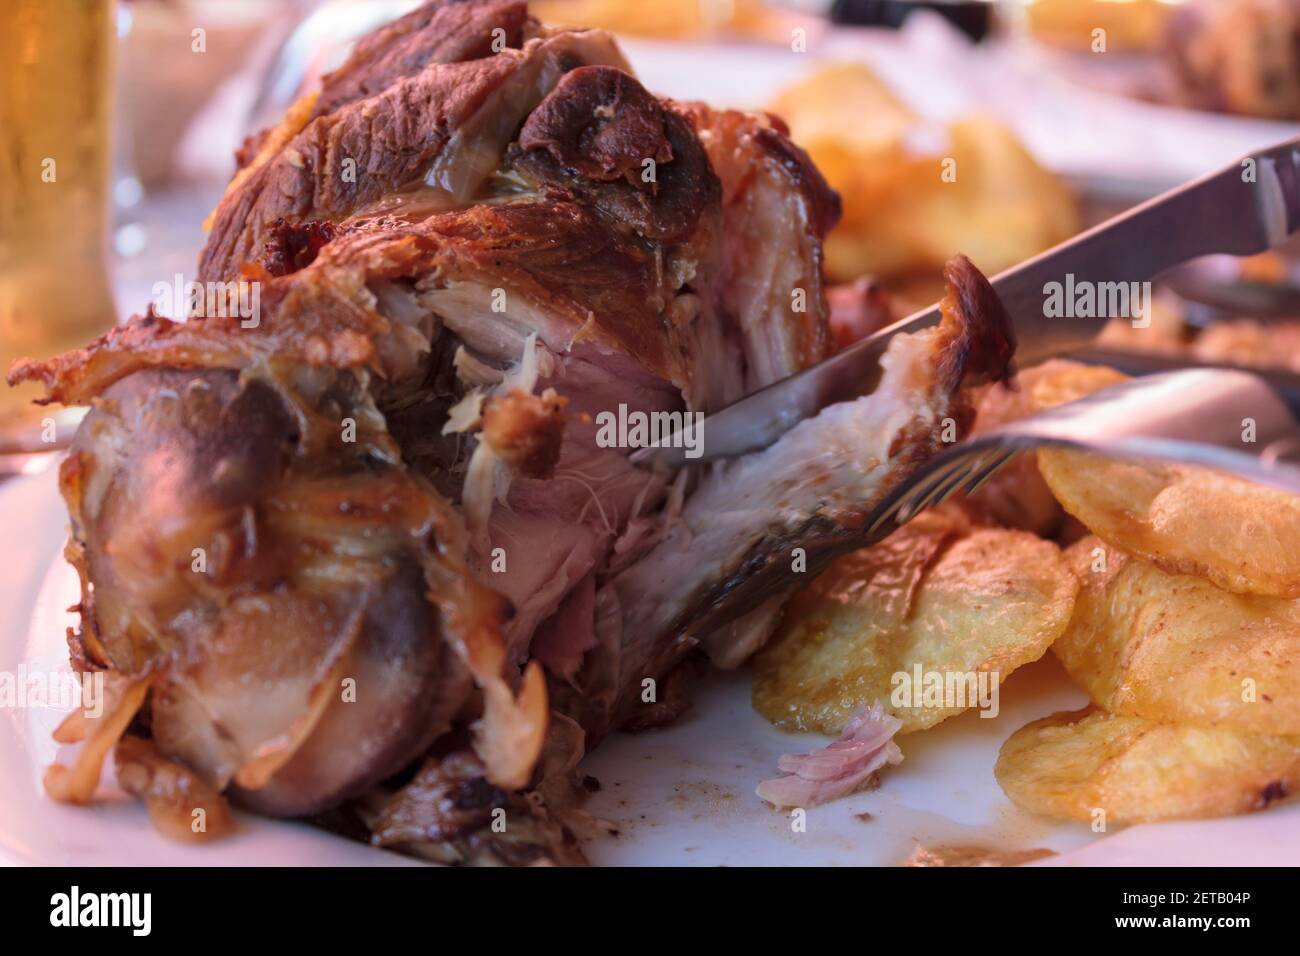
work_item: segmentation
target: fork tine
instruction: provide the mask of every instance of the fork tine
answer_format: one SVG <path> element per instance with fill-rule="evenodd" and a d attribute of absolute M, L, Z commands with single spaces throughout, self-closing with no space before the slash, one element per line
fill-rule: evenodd
<path fill-rule="evenodd" d="M 906 493 L 900 497 L 896 509 L 900 524 L 909 520 L 920 511 L 946 497 L 954 486 L 954 478 L 958 483 L 969 475 L 971 464 L 971 454 L 964 451 L 937 466 L 911 484 Z"/>
<path fill-rule="evenodd" d="M 904 494 L 888 510 L 896 515 L 897 519 L 900 524 L 908 522 L 921 510 L 925 507 L 925 502 L 944 474 L 948 473 L 946 469 L 935 474 L 927 474 L 917 482 L 909 484 Z"/>
<path fill-rule="evenodd" d="M 1012 458 L 1019 454 L 1019 449 L 996 447 L 992 449 L 968 449 L 917 481 L 914 487 L 901 497 L 892 511 L 898 515 L 899 524 L 905 523 L 925 508 L 937 505 L 959 490 L 971 493 L 987 480 Z"/>
<path fill-rule="evenodd" d="M 1012 449 L 1003 454 L 988 456 L 981 462 L 979 467 L 963 489 L 966 494 L 972 494 L 991 478 L 1006 464 L 1020 453 L 1020 449 Z"/>
<path fill-rule="evenodd" d="M 962 467 L 953 470 L 942 483 L 937 486 L 931 494 L 927 496 L 926 507 L 932 507 L 944 501 L 970 481 L 972 474 L 975 474 L 982 465 L 983 459 L 976 455 L 964 456 L 960 459 Z"/>

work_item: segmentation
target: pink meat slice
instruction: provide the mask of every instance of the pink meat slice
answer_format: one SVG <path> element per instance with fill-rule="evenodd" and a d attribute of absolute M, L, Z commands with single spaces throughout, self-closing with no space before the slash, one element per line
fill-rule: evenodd
<path fill-rule="evenodd" d="M 878 703 L 871 706 L 864 704 L 853 714 L 840 737 L 829 745 L 806 754 L 784 754 L 778 762 L 778 769 L 786 775 L 762 782 L 755 791 L 760 798 L 778 807 L 810 807 L 835 800 L 860 790 L 883 766 L 900 763 L 903 755 L 892 739 L 901 726 L 901 722 L 885 713 Z"/>

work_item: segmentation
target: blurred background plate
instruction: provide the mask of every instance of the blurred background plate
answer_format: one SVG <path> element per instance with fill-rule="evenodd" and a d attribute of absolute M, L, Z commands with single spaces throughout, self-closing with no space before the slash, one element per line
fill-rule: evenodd
<path fill-rule="evenodd" d="M 750 109 L 769 107 L 783 89 L 829 63 L 855 63 L 868 66 L 908 107 L 927 120 L 942 124 L 973 115 L 991 115 L 1008 124 L 1042 165 L 1069 178 L 1085 190 L 1137 202 L 1221 166 L 1254 149 L 1285 140 L 1300 131 L 1300 124 L 1184 108 L 1135 99 L 1084 84 L 1051 53 L 1006 44 L 975 46 L 940 17 L 921 12 L 898 31 L 855 30 L 824 35 L 801 54 L 777 45 L 667 42 L 625 37 L 622 43 L 645 86 L 664 95 Z"/>

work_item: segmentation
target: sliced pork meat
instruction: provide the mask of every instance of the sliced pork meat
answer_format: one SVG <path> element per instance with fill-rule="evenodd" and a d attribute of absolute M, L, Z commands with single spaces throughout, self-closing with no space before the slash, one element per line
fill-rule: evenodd
<path fill-rule="evenodd" d="M 200 259 L 199 278 L 203 281 L 236 279 L 247 262 L 258 262 L 275 229 L 285 223 L 338 222 L 354 217 L 421 217 L 433 210 L 460 207 L 480 198 L 484 184 L 498 170 L 501 153 L 516 135 L 521 123 L 569 69 L 586 64 L 628 66 L 608 35 L 597 31 L 547 33 L 527 16 L 525 2 L 462 3 L 445 0 L 419 9 L 381 35 L 372 35 L 338 71 L 325 77 L 321 89 L 292 108 L 280 126 L 266 134 L 256 155 L 236 175 L 211 218 L 211 235 Z"/>
<path fill-rule="evenodd" d="M 738 662 L 737 639 L 749 652 L 759 647 L 775 620 L 761 611 L 809 580 L 833 558 L 857 545 L 856 534 L 868 513 L 922 462 L 942 448 L 945 430 L 960 436 L 969 425 L 973 412 L 959 391 L 968 375 L 1004 379 L 1014 347 L 1010 321 L 991 287 L 968 260 L 958 258 L 948 265 L 942 324 L 932 329 L 894 338 L 882 359 L 883 373 L 878 389 L 863 398 L 831 406 L 790 430 L 768 449 L 711 467 L 652 551 L 608 583 L 621 610 L 621 686 L 614 722 L 631 718 L 640 705 L 645 680 L 660 679 L 699 641 L 743 614 L 748 619 L 708 645 L 732 667 Z"/>
<path fill-rule="evenodd" d="M 138 316 L 77 353 L 14 366 L 9 380 L 44 382 L 48 401 L 91 405 L 61 474 L 72 525 L 68 554 L 83 579 L 74 659 L 131 690 L 106 724 L 77 731 L 96 746 L 75 769 L 51 774 L 52 794 L 87 798 L 98 763 L 132 720 L 162 760 L 243 805 L 271 815 L 347 818 L 381 844 L 443 861 L 572 862 L 578 857 L 560 805 L 578 757 L 614 728 L 655 726 L 681 713 L 693 647 L 734 666 L 763 641 L 787 593 L 841 547 L 869 507 L 937 448 L 944 418 L 966 419 L 957 388 L 969 376 L 1001 376 L 1012 348 L 1004 316 L 985 281 L 963 260 L 953 265 L 943 326 L 895 342 L 878 392 L 825 410 L 767 450 L 733 462 L 663 473 L 635 466 L 607 423 L 708 413 L 826 356 L 830 345 L 820 243 L 838 216 L 838 199 L 775 118 L 658 99 L 638 84 L 607 34 L 545 29 L 518 2 L 431 2 L 358 43 L 350 60 L 250 146 L 215 214 L 198 273 L 204 282 L 257 284 L 254 315 Z M 508 841 L 486 829 L 497 810 L 511 816 Z M 792 570 L 792 549 L 805 549 L 807 572 Z"/>
<path fill-rule="evenodd" d="M 721 182 L 724 219 L 718 291 L 721 307 L 740 328 L 745 392 L 756 390 L 826 357 L 830 348 L 821 240 L 840 219 L 841 206 L 838 194 L 829 189 L 806 153 L 789 140 L 787 127 L 777 117 L 715 110 L 699 103 L 686 106 Z"/>
<path fill-rule="evenodd" d="M 780 808 L 807 808 L 841 798 L 869 786 L 880 769 L 902 761 L 902 753 L 892 739 L 902 724 L 897 719 L 885 713 L 879 704 L 868 706 L 864 704 L 850 718 L 839 738 L 827 746 L 807 754 L 782 756 L 777 765 L 783 776 L 762 782 L 755 791 L 760 798 Z"/>

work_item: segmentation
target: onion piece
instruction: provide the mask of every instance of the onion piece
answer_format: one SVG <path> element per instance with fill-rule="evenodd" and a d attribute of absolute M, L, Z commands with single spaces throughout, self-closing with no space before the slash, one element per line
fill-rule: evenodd
<path fill-rule="evenodd" d="M 67 803 L 84 804 L 91 802 L 98 785 L 104 761 L 143 704 L 154 677 L 152 673 L 132 677 L 116 674 L 106 675 L 103 706 L 100 716 L 93 719 L 80 710 L 71 714 L 55 732 L 55 740 L 83 740 L 84 744 L 71 766 L 52 764 L 46 771 L 43 781 L 45 791 L 54 800 Z"/>
<path fill-rule="evenodd" d="M 480 425 L 485 394 L 481 389 L 476 388 L 469 391 L 448 410 L 448 417 L 441 430 L 442 435 L 471 431 Z"/>
<path fill-rule="evenodd" d="M 117 744 L 114 757 L 118 780 L 123 789 L 144 801 L 154 827 L 167 838 L 183 842 L 205 842 L 232 833 L 235 823 L 224 798 L 215 788 L 187 768 L 162 756 L 152 741 L 125 734 Z"/>
<path fill-rule="evenodd" d="M 486 766 L 488 781 L 504 789 L 515 790 L 527 786 L 544 742 L 548 723 L 547 695 L 542 667 L 535 661 L 530 661 L 524 671 L 517 698 L 502 677 L 490 677 L 482 682 L 485 699 L 485 715 L 473 725 L 475 749 Z"/>

